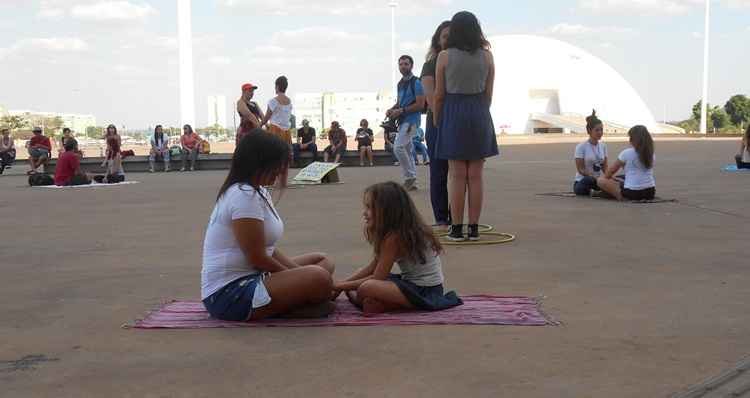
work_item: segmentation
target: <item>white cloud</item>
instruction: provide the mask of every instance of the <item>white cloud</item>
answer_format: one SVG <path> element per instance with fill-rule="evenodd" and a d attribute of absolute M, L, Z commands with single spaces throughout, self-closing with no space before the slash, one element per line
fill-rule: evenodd
<path fill-rule="evenodd" d="M 213 56 L 208 59 L 208 62 L 214 65 L 220 65 L 218 66 L 228 65 L 232 63 L 232 59 L 228 57 L 224 56 L 216 55 L 218 56 Z"/>
<path fill-rule="evenodd" d="M 430 39 L 423 41 L 419 42 L 415 41 L 407 41 L 399 43 L 399 50 L 407 52 L 415 52 L 426 53 L 430 46 Z"/>
<path fill-rule="evenodd" d="M 78 4 L 73 6 L 70 10 L 70 15 L 78 19 L 100 21 L 119 21 L 142 20 L 157 13 L 156 9 L 147 3 L 135 3 L 128 1 L 99 1 L 99 2 L 88 4 Z"/>
<path fill-rule="evenodd" d="M 750 8 L 750 0 L 723 0 L 721 3 L 730 8 L 737 9 L 746 8 Z"/>
<path fill-rule="evenodd" d="M 49 38 L 32 38 L 22 39 L 18 41 L 11 46 L 6 48 L 0 48 L 0 59 L 12 56 L 23 57 L 27 56 L 37 59 L 45 58 L 51 60 L 55 57 L 50 57 L 50 53 L 54 53 L 58 55 L 70 53 L 80 53 L 88 50 L 89 46 L 87 42 L 81 39 L 72 37 L 53 37 Z"/>
<path fill-rule="evenodd" d="M 679 15 L 687 13 L 696 6 L 704 4 L 704 0 L 579 0 L 578 4 L 580 8 L 597 13 L 606 14 L 631 15 L 648 15 L 652 16 L 669 15 Z"/>
<path fill-rule="evenodd" d="M 67 52 L 79 52 L 87 50 L 89 46 L 86 42 L 79 38 L 65 37 L 54 37 L 52 38 L 38 38 L 24 39 L 16 43 L 13 47 L 15 49 L 24 49 L 41 50 Z"/>
<path fill-rule="evenodd" d="M 230 12 L 245 11 L 257 15 L 335 15 L 339 16 L 356 15 L 390 14 L 390 9 L 386 0 L 281 0 L 274 1 L 259 0 L 217 0 L 220 8 Z M 411 0 L 409 1 L 401 1 L 397 10 L 398 15 L 419 15 L 432 12 L 436 8 L 452 5 L 455 0 Z"/>
<path fill-rule="evenodd" d="M 50 19 L 58 19 L 62 18 L 65 14 L 65 10 L 61 8 L 40 8 L 40 9 L 37 15 L 39 18 Z"/>
<path fill-rule="evenodd" d="M 546 33 L 550 34 L 568 36 L 582 36 L 596 34 L 596 35 L 605 34 L 632 35 L 636 33 L 636 31 L 630 28 L 611 26 L 602 27 L 592 26 L 588 26 L 577 24 L 559 23 L 546 30 Z"/>

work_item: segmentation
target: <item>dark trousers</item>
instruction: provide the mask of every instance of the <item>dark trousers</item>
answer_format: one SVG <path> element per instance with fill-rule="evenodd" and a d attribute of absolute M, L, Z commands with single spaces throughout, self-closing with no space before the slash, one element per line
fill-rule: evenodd
<path fill-rule="evenodd" d="M 586 176 L 583 179 L 574 183 L 574 193 L 579 196 L 590 196 L 592 190 L 600 191 L 600 188 L 598 187 L 596 179 L 594 177 Z"/>
<path fill-rule="evenodd" d="M 428 115 L 425 135 L 430 161 L 429 167 L 430 171 L 430 195 L 435 221 L 438 224 L 451 225 L 451 220 L 449 207 L 448 190 L 448 178 L 449 164 L 447 159 L 438 159 L 436 155 L 436 142 L 438 133 L 438 129 L 433 125 L 432 118 Z"/>
<path fill-rule="evenodd" d="M 313 161 L 317 161 L 318 157 L 318 152 L 317 145 L 314 143 L 309 144 L 305 149 L 301 149 L 301 145 L 296 143 L 292 146 L 293 152 L 293 156 L 295 161 L 299 162 L 300 154 L 302 151 L 312 152 L 313 156 Z"/>
<path fill-rule="evenodd" d="M 741 156 L 737 156 L 735 157 L 737 168 L 738 169 L 750 169 L 750 163 L 743 162 Z"/>
<path fill-rule="evenodd" d="M 8 151 L 0 153 L 0 174 L 2 174 L 7 166 L 8 166 L 12 165 L 15 159 L 15 151 Z"/>

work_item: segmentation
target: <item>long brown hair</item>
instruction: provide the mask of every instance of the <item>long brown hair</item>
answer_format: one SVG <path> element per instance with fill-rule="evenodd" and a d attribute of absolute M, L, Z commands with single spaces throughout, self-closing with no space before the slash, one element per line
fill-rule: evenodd
<path fill-rule="evenodd" d="M 475 15 L 467 11 L 462 11 L 455 14 L 451 21 L 451 29 L 446 48 L 454 48 L 468 52 L 473 53 L 480 49 L 489 50 L 491 46 L 489 42 L 486 38 L 479 22 Z"/>
<path fill-rule="evenodd" d="M 409 195 L 401 185 L 391 181 L 373 185 L 364 190 L 364 201 L 371 210 L 373 219 L 370 226 L 365 228 L 365 238 L 373 247 L 375 257 L 379 257 L 379 251 L 383 243 L 388 236 L 395 235 L 398 239 L 404 258 L 409 261 L 422 264 L 426 262 L 425 252 L 429 247 L 439 254 L 444 249 L 430 227 L 424 221 Z"/>
<path fill-rule="evenodd" d="M 630 143 L 638 154 L 641 164 L 647 169 L 651 169 L 653 166 L 654 150 L 654 142 L 649 132 L 645 126 L 641 125 L 636 125 L 629 130 L 628 134 Z"/>
<path fill-rule="evenodd" d="M 431 40 L 430 47 L 426 56 L 426 60 L 429 61 L 436 57 L 443 49 L 440 43 L 440 38 L 443 30 L 450 27 L 451 21 L 446 20 L 441 23 L 433 35 Z"/>

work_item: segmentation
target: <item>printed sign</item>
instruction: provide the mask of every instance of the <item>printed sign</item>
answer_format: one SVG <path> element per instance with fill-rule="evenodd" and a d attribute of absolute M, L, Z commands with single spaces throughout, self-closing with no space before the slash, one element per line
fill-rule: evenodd
<path fill-rule="evenodd" d="M 317 183 L 328 182 L 338 182 L 338 175 L 336 170 L 340 165 L 340 163 L 332 163 L 314 162 L 303 169 L 294 177 L 293 181 L 302 183 L 307 182 Z"/>

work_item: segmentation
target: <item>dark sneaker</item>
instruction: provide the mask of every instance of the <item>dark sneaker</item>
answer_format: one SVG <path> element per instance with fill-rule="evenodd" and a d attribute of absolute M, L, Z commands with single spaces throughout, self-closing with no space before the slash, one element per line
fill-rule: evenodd
<path fill-rule="evenodd" d="M 478 224 L 472 224 L 468 225 L 468 240 L 473 241 L 479 241 L 480 239 L 479 228 Z"/>
<path fill-rule="evenodd" d="M 449 233 L 446 238 L 451 241 L 456 242 L 461 242 L 466 240 L 465 235 L 464 237 L 462 225 L 452 225 L 450 228 Z"/>

